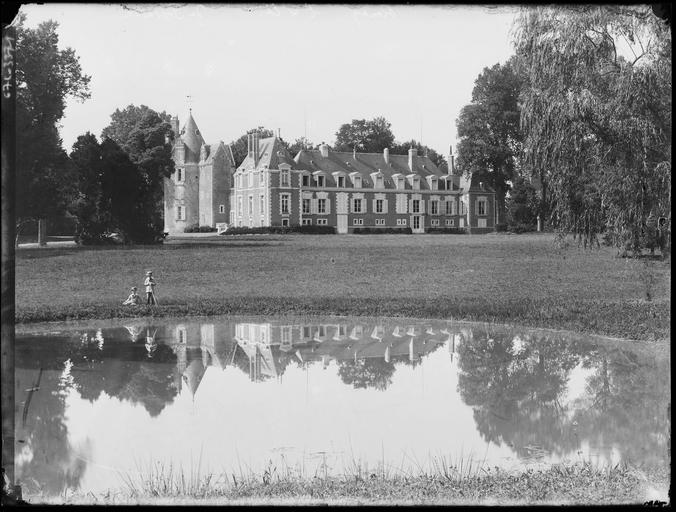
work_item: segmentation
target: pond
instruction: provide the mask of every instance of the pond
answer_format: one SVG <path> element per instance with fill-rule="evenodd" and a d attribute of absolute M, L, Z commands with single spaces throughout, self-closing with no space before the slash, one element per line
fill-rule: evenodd
<path fill-rule="evenodd" d="M 188 319 L 141 319 L 17 327 L 16 358 L 16 477 L 27 495 L 55 496 L 69 489 L 95 493 L 124 486 L 127 479 L 138 481 L 153 471 L 179 470 L 240 476 L 274 471 L 304 476 L 432 471 L 442 463 L 460 468 L 499 467 L 506 470 L 584 460 L 600 466 L 625 462 L 638 467 L 670 467 L 670 353 L 668 345 L 650 345 L 550 331 L 480 324 L 394 318 L 302 317 L 195 317 Z"/>

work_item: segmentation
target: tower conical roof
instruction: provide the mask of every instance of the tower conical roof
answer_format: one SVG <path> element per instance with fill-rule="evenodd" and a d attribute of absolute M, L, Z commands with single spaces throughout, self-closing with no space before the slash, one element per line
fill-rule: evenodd
<path fill-rule="evenodd" d="M 199 162 L 200 148 L 204 144 L 204 140 L 191 113 L 190 112 L 188 118 L 180 134 L 181 138 L 186 147 L 186 156 L 185 160 L 188 162 Z"/>
<path fill-rule="evenodd" d="M 183 378 L 191 392 L 192 395 L 194 396 L 205 373 L 206 369 L 203 365 L 201 358 L 199 359 L 196 358 L 191 362 L 183 373 Z"/>

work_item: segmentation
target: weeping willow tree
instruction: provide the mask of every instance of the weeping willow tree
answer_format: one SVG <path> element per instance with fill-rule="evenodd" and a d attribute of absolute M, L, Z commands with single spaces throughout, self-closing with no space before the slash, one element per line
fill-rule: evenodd
<path fill-rule="evenodd" d="M 600 235 L 616 246 L 637 251 L 648 245 L 650 228 L 661 217 L 667 218 L 661 234 L 670 233 L 671 215 L 671 34 L 665 23 L 653 14 L 650 7 L 624 6 L 564 6 L 524 8 L 515 24 L 515 44 L 519 69 L 527 81 L 521 96 L 521 119 L 525 168 L 542 180 L 550 222 L 562 235 L 571 234 L 586 246 L 598 245 Z"/>

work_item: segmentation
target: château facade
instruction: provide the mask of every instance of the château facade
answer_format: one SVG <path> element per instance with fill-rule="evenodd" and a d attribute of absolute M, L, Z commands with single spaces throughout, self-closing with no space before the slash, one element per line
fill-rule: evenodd
<path fill-rule="evenodd" d="M 408 155 L 390 155 L 388 147 L 381 153 L 337 152 L 322 143 L 317 150 L 302 149 L 293 158 L 276 137 L 260 138 L 257 132 L 247 134 L 247 157 L 236 169 L 230 148 L 221 142 L 214 144 L 205 143 L 191 114 L 180 133 L 177 118 L 173 120 L 176 137 L 174 149 L 176 172 L 165 180 L 165 231 L 171 234 L 182 233 L 185 227 L 196 224 L 220 228 L 227 226 L 248 227 L 307 225 L 334 226 L 339 234 L 351 233 L 358 228 L 410 228 L 415 233 L 424 233 L 426 228 L 466 228 L 471 234 L 495 231 L 496 204 L 494 191 L 474 178 L 468 178 L 455 172 L 452 151 L 448 152 L 449 172 L 442 172 L 427 155 L 418 155 L 415 149 L 409 150 Z"/>

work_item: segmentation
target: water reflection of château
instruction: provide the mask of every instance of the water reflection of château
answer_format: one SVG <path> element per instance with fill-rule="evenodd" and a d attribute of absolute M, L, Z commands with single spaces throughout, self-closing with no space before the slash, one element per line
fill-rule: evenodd
<path fill-rule="evenodd" d="M 179 392 L 183 384 L 187 385 L 192 393 L 196 392 L 207 367 L 212 366 L 223 369 L 229 366 L 236 366 L 245 371 L 254 382 L 281 378 L 290 363 L 303 367 L 319 362 L 326 369 L 332 361 L 340 363 L 373 361 L 377 359 L 389 364 L 402 363 L 415 366 L 427 354 L 447 343 L 453 359 L 457 346 L 467 334 L 465 329 L 450 330 L 433 328 L 418 324 L 408 324 L 391 326 L 375 323 L 353 323 L 349 322 L 298 324 L 240 322 L 225 324 L 180 324 L 168 329 L 162 340 L 171 346 L 177 357 L 177 369 L 176 380 Z"/>

